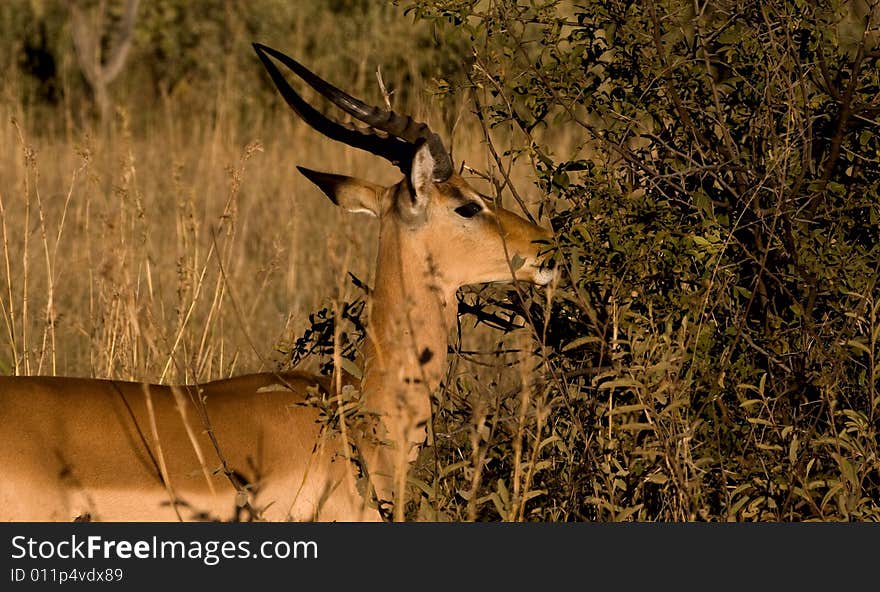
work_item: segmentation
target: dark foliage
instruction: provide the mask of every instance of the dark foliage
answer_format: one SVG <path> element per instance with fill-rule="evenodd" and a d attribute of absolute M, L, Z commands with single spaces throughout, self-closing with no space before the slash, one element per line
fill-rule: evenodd
<path fill-rule="evenodd" d="M 516 437 L 494 429 L 482 466 L 482 518 L 693 520 L 867 520 L 880 518 L 880 461 L 877 436 L 879 399 L 877 366 L 880 313 L 878 222 L 880 215 L 880 33 L 878 4 L 789 1 L 708 3 L 695 15 L 693 3 L 657 0 L 641 3 L 602 0 L 590 2 L 416 2 L 410 9 L 434 23 L 439 35 L 468 36 L 476 51 L 466 79 L 447 83 L 473 88 L 482 118 L 497 132 L 510 131 L 509 157 L 529 158 L 558 236 L 557 262 L 567 275 L 557 292 L 547 326 L 535 325 L 548 380 L 530 406 L 529 443 L 517 469 Z M 565 129 L 579 137 L 575 150 L 554 155 L 553 131 Z M 450 463 L 474 442 L 459 440 L 448 450 Z M 464 469 L 446 491 L 460 491 L 468 481 Z M 545 318 L 539 300 L 530 317 Z M 509 414 L 517 405 L 500 406 L 494 413 Z"/>

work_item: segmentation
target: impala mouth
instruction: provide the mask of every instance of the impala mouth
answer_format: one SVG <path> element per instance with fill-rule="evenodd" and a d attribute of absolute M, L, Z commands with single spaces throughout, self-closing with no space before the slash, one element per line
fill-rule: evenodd
<path fill-rule="evenodd" d="M 556 280 L 559 274 L 559 271 L 554 260 L 551 260 L 541 263 L 536 262 L 532 264 L 533 273 L 532 280 L 536 285 L 543 286 L 547 285 Z"/>
<path fill-rule="evenodd" d="M 556 279 L 558 275 L 558 270 L 553 266 L 539 266 L 536 270 L 534 278 L 534 283 L 540 286 L 548 285 Z"/>

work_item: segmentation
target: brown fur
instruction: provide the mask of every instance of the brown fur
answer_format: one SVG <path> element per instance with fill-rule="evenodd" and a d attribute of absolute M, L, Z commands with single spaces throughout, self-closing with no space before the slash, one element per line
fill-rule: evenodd
<path fill-rule="evenodd" d="M 148 387 L 169 482 L 182 519 L 227 520 L 250 517 L 251 511 L 269 520 L 350 520 L 379 519 L 374 509 L 366 508 L 355 486 L 356 470 L 346 457 L 338 437 L 322 433 L 317 410 L 303 405 L 307 387 L 319 385 L 319 380 L 305 373 L 256 374 L 180 388 L 189 423 L 205 459 L 214 490 L 212 495 L 170 387 L 118 381 L 39 377 L 0 377 L 0 467 L 4 467 L 0 488 L 0 517 L 4 520 L 72 520 L 86 513 L 98 521 L 178 520 L 159 470 L 159 455 L 146 403 Z M 194 398 L 201 394 L 218 446 L 208 438 Z M 250 509 L 236 506 L 237 490 L 244 485 L 250 493 Z M 232 479 L 222 470 L 220 454 L 226 459 Z"/>

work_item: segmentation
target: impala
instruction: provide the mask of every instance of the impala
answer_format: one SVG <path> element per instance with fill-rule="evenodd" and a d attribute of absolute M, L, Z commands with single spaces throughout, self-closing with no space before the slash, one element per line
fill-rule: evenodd
<path fill-rule="evenodd" d="M 332 86 L 283 53 L 255 43 L 256 52 L 284 99 L 305 122 L 327 137 L 390 160 L 405 176 L 390 188 L 349 177 L 299 168 L 338 206 L 377 217 L 380 222 L 379 246 L 360 385 L 361 419 L 348 429 L 328 429 L 315 405 L 306 404 L 311 393 L 336 402 L 342 383 L 298 372 L 253 374 L 196 385 L 170 386 L 106 380 L 57 377 L 0 377 L 0 516 L 5 520 L 73 520 L 150 521 L 216 519 L 225 520 L 249 517 L 270 520 L 380 520 L 385 501 L 392 503 L 395 518 L 402 518 L 406 475 L 415 450 L 424 442 L 431 411 L 430 394 L 439 384 L 446 364 L 448 333 L 456 314 L 455 292 L 463 284 L 517 280 L 546 285 L 555 275 L 538 257 L 549 232 L 480 196 L 456 171 L 440 137 L 412 118 L 367 105 Z M 366 127 L 343 123 L 317 112 L 290 86 L 276 65 L 276 60 Z"/>

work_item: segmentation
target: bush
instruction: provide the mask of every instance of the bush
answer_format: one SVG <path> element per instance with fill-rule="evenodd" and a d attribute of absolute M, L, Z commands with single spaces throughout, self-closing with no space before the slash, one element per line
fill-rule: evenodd
<path fill-rule="evenodd" d="M 450 87 L 475 92 L 480 117 L 500 136 L 508 132 L 510 148 L 498 159 L 516 158 L 531 165 L 558 237 L 557 258 L 566 275 L 546 313 L 538 299 L 530 305 L 544 378 L 527 394 L 501 402 L 484 416 L 453 418 L 452 424 L 477 423 L 468 437 L 440 441 L 441 470 L 432 474 L 456 516 L 476 470 L 481 484 L 471 517 L 582 520 L 875 520 L 880 518 L 880 458 L 878 452 L 880 313 L 878 222 L 880 215 L 880 43 L 880 4 L 791 1 L 706 3 L 697 15 L 693 4 L 676 1 L 485 2 L 425 0 L 408 8 L 445 36 L 467 35 L 476 52 L 465 79 L 446 81 Z M 559 151 L 555 136 L 565 130 L 579 139 L 571 151 Z M 456 469 L 461 458 L 477 458 L 479 465 Z M 434 425 L 451 420 L 442 405 Z"/>

